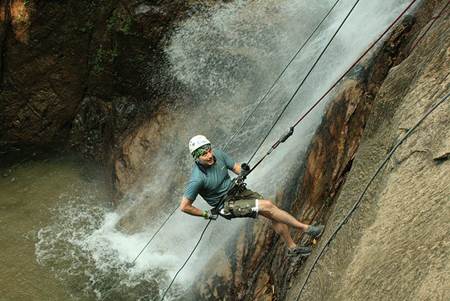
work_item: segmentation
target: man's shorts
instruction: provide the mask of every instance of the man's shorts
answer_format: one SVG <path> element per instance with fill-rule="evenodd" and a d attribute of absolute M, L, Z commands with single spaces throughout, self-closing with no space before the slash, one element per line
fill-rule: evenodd
<path fill-rule="evenodd" d="M 227 218 L 236 218 L 247 217 L 256 218 L 258 214 L 259 208 L 259 200 L 263 199 L 263 196 L 258 193 L 246 188 L 240 192 L 236 195 L 225 200 L 222 215 Z"/>

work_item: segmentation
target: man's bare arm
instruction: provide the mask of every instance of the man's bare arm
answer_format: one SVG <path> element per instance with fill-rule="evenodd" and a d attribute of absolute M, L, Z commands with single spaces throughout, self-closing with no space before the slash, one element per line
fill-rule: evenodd
<path fill-rule="evenodd" d="M 181 211 L 182 211 L 185 213 L 195 216 L 204 216 L 204 211 L 196 207 L 192 206 L 193 203 L 194 202 L 190 200 L 183 196 L 180 206 Z"/>

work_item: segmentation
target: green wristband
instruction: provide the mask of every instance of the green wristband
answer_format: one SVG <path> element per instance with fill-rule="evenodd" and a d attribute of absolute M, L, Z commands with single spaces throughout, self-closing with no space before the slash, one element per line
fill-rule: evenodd
<path fill-rule="evenodd" d="M 202 215 L 203 218 L 208 219 L 208 212 L 206 211 L 204 211 Z"/>

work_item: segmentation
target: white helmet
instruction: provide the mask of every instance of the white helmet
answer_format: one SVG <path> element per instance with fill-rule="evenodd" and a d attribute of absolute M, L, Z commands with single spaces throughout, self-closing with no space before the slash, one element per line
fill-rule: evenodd
<path fill-rule="evenodd" d="M 197 149 L 203 146 L 211 143 L 205 136 L 201 135 L 197 135 L 193 137 L 192 137 L 189 142 L 189 150 L 191 154 Z"/>

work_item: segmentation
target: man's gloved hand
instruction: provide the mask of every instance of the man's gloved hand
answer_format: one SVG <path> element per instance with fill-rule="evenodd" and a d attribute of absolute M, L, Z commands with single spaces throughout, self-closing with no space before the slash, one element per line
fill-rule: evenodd
<path fill-rule="evenodd" d="M 212 213 L 212 210 L 207 210 L 209 211 L 204 211 L 202 215 L 205 219 L 216 220 L 218 217 L 218 215 Z"/>
<path fill-rule="evenodd" d="M 248 164 L 244 163 L 242 163 L 241 166 L 240 176 L 242 177 L 246 177 L 250 172 L 250 166 Z"/>

